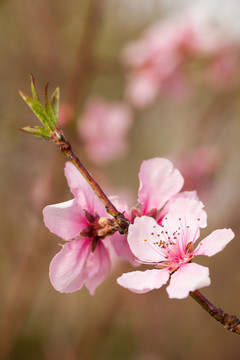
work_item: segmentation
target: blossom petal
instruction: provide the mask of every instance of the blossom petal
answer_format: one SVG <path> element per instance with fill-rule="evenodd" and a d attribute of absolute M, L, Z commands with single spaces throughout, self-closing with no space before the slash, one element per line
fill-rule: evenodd
<path fill-rule="evenodd" d="M 162 254 L 161 250 L 156 243 L 159 239 L 158 235 L 161 233 L 162 229 L 153 218 L 145 216 L 141 216 L 143 217 L 138 217 L 134 219 L 134 224 L 130 224 L 127 239 L 131 250 L 134 255 L 139 259 L 144 262 L 157 263 L 166 260 L 164 255 Z"/>
<path fill-rule="evenodd" d="M 138 194 L 138 201 L 142 206 L 143 216 L 148 211 L 154 208 L 160 209 L 169 199 L 181 190 L 184 181 L 182 176 L 178 170 L 173 168 L 173 164 L 169 160 L 162 158 L 155 158 L 143 162 L 141 166 L 139 177 L 140 181 L 140 186 Z"/>
<path fill-rule="evenodd" d="M 199 227 L 206 227 L 206 221 L 207 215 L 203 208 L 204 206 L 202 202 L 191 198 L 179 198 L 169 206 L 169 211 L 166 216 L 162 220 L 162 224 L 169 235 L 175 237 L 174 233 L 181 233 L 181 240 L 183 247 L 183 251 L 189 242 L 195 243 L 198 238 L 200 234 Z"/>
<path fill-rule="evenodd" d="M 194 291 L 200 288 L 210 285 L 209 270 L 208 268 L 194 263 L 188 263 L 186 264 L 182 264 L 178 270 L 171 276 L 170 284 L 167 288 L 167 291 L 170 298 L 175 298 L 179 299 L 186 298 L 189 294 L 190 291 Z"/>
<path fill-rule="evenodd" d="M 99 241 L 95 250 L 90 255 L 87 261 L 86 267 L 85 269 L 86 279 L 85 284 L 89 291 L 91 295 L 94 295 L 96 287 L 101 284 L 109 272 L 110 268 L 110 259 L 109 254 L 107 250 L 103 244 L 102 241 Z"/>
<path fill-rule="evenodd" d="M 68 243 L 66 243 L 61 250 L 51 261 L 49 274 L 51 283 L 55 289 L 63 293 L 70 293 L 81 289 L 84 284 L 85 276 L 84 266 L 87 259 L 90 253 L 91 247 L 91 239 L 79 239 Z"/>
<path fill-rule="evenodd" d="M 204 204 L 200 201 L 193 198 L 181 197 L 180 197 L 170 204 L 168 210 L 168 214 L 173 214 L 177 216 L 189 218 L 194 218 L 198 220 L 198 223 L 201 228 L 203 228 L 207 226 L 207 215 L 205 211 L 204 209 L 203 211 Z M 190 194 L 192 193 L 194 192 L 190 192 Z"/>
<path fill-rule="evenodd" d="M 80 191 L 80 193 L 85 190 L 89 186 L 87 182 L 76 168 L 71 162 L 66 162 L 65 165 L 64 172 L 67 179 L 68 184 L 72 193 L 75 196 L 73 197 L 78 197 L 79 193 Z"/>
<path fill-rule="evenodd" d="M 117 283 L 122 286 L 129 289 L 131 291 L 137 293 L 145 293 L 152 290 L 161 288 L 168 280 L 169 278 L 169 274 L 168 270 L 164 269 L 163 270 L 151 269 L 153 270 L 139 271 L 134 271 L 129 273 L 125 273 L 120 277 L 117 279 Z"/>
<path fill-rule="evenodd" d="M 219 229 L 214 231 L 211 234 L 205 238 L 199 243 L 197 248 L 196 251 L 196 255 L 201 255 L 212 256 L 223 250 L 228 243 L 233 239 L 235 235 L 231 229 Z"/>
<path fill-rule="evenodd" d="M 117 196 L 109 196 L 109 198 L 113 204 L 118 210 L 120 212 L 124 213 L 124 216 L 128 219 L 130 219 L 129 210 L 128 206 L 126 201 Z"/>
<path fill-rule="evenodd" d="M 82 229 L 88 225 L 85 214 L 80 205 L 79 200 L 72 200 L 61 203 L 53 205 L 46 206 L 43 210 L 44 223 L 49 230 L 53 233 L 65 240 L 69 240 L 79 235 L 79 233 Z"/>
<path fill-rule="evenodd" d="M 176 201 L 176 200 L 184 198 L 199 200 L 198 196 L 196 191 L 185 191 L 177 194 L 172 197 L 171 198 L 164 207 L 159 214 L 159 216 L 157 220 L 158 223 L 161 223 L 162 220 L 165 215 L 171 211 L 172 207 L 172 206 Z"/>
<path fill-rule="evenodd" d="M 132 263 L 137 263 L 135 262 L 134 261 L 133 254 L 130 249 L 127 239 L 126 235 L 122 235 L 118 232 L 115 233 L 115 234 L 110 237 L 111 243 L 113 247 L 115 252 L 119 257 L 128 261 Z"/>
<path fill-rule="evenodd" d="M 64 172 L 65 170 L 65 175 L 67 179 L 68 184 L 72 193 L 73 193 L 74 197 L 80 199 L 81 207 L 86 210 L 93 214 L 97 212 L 99 216 L 107 215 L 104 206 L 86 180 L 71 162 L 66 162 Z"/>

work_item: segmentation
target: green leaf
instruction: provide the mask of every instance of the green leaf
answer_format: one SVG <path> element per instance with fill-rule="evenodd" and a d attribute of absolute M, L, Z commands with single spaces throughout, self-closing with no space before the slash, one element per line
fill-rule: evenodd
<path fill-rule="evenodd" d="M 19 93 L 20 95 L 27 104 L 32 110 L 49 132 L 53 132 L 54 130 L 54 126 L 52 123 L 52 122 L 47 113 L 39 101 L 32 98 L 25 94 L 21 91 L 19 91 Z"/>
<path fill-rule="evenodd" d="M 58 122 L 59 102 L 59 87 L 55 90 L 51 98 L 51 102 L 50 103 L 48 92 L 48 84 L 46 85 L 45 90 L 45 106 L 42 105 L 37 94 L 35 86 L 35 80 L 33 76 L 34 75 L 30 75 L 31 80 L 31 84 L 32 98 L 21 91 L 18 91 L 23 99 L 35 114 L 47 130 L 47 134 L 52 133 L 55 131 Z M 41 134 L 41 136 L 46 136 L 46 134 Z"/>
<path fill-rule="evenodd" d="M 49 100 L 48 91 L 48 82 L 45 87 L 45 108 L 46 112 L 50 119 L 53 126 L 54 127 L 55 127 L 57 123 L 57 119 L 58 119 L 55 115 L 53 111 Z"/>
<path fill-rule="evenodd" d="M 50 134 L 45 128 L 38 126 L 27 126 L 20 129 L 20 130 L 27 133 L 31 134 L 39 138 L 44 139 L 50 139 Z"/>
<path fill-rule="evenodd" d="M 31 89 L 34 100 L 40 103 L 36 90 L 35 85 L 35 80 L 32 74 L 30 74 L 31 84 Z"/>
<path fill-rule="evenodd" d="M 60 94 L 60 90 L 58 86 L 54 91 L 51 97 L 51 100 L 52 110 L 54 114 L 56 119 L 60 118 L 59 117 L 59 106 Z"/>

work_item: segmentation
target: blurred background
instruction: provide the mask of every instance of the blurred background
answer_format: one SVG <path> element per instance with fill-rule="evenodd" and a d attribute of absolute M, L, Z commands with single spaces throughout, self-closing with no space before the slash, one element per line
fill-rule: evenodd
<path fill-rule="evenodd" d="M 29 74 L 34 73 L 39 95 L 43 94 L 45 84 L 49 81 L 51 92 L 58 85 L 61 90 L 60 121 L 77 154 L 108 194 L 121 194 L 132 205 L 136 204 L 138 185 L 138 172 L 142 160 L 154 157 L 169 157 L 185 177 L 185 190 L 197 189 L 208 214 L 208 228 L 201 232 L 203 236 L 218 228 L 231 227 L 237 236 L 223 252 L 212 258 L 199 258 L 198 262 L 210 268 L 212 284 L 201 292 L 213 303 L 228 312 L 240 316 L 239 223 L 240 215 L 239 168 L 240 142 L 240 1 L 201 1 L 181 0 L 71 0 L 67 2 L 56 0 L 0 0 L 1 82 L 0 110 L 1 120 L 1 180 L 0 325 L 0 359 L 18 360 L 43 359 L 73 360 L 80 359 L 179 360 L 204 359 L 234 360 L 239 358 L 239 338 L 224 329 L 190 298 L 182 300 L 169 300 L 165 288 L 142 295 L 134 294 L 117 285 L 116 278 L 132 268 L 129 264 L 114 261 L 110 275 L 91 297 L 86 288 L 72 294 L 61 294 L 52 288 L 48 275 L 49 262 L 59 249 L 58 244 L 60 239 L 45 228 L 42 218 L 42 208 L 47 205 L 72 199 L 63 171 L 65 159 L 52 143 L 36 139 L 18 131 L 20 127 L 38 124 L 33 114 L 18 95 L 18 89 L 30 94 Z M 126 125 L 117 130 L 112 144 L 102 125 L 96 133 L 95 114 L 111 119 L 115 116 Z M 98 140 L 100 148 L 94 148 Z"/>

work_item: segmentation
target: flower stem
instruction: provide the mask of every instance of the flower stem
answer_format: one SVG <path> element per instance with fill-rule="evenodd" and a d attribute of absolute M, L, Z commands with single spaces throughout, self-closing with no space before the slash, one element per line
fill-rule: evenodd
<path fill-rule="evenodd" d="M 206 310 L 209 314 L 211 316 L 216 320 L 220 322 L 226 329 L 230 331 L 240 335 L 240 321 L 235 315 L 231 315 L 227 313 L 224 312 L 221 308 L 217 308 L 204 297 L 199 290 L 197 290 L 193 292 L 190 292 L 190 296 L 195 300 L 202 306 L 204 310 Z"/>
<path fill-rule="evenodd" d="M 63 131 L 57 127 L 56 127 L 54 132 L 51 134 L 51 138 L 56 145 L 57 145 L 60 150 L 75 166 L 87 181 L 101 201 L 102 201 L 105 206 L 107 212 L 115 218 L 118 225 L 120 233 L 127 234 L 129 225 L 130 223 L 128 219 L 126 219 L 123 213 L 119 212 L 98 184 L 89 173 L 79 159 L 74 153 L 72 149 L 71 145 L 65 138 Z"/>

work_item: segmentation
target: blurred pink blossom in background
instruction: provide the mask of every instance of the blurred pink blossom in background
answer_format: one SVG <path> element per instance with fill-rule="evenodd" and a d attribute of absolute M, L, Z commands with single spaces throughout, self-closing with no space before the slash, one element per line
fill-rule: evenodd
<path fill-rule="evenodd" d="M 190 83 L 188 77 L 188 63 L 198 63 L 205 68 L 205 80 L 218 88 L 222 88 L 232 82 L 238 67 L 238 47 L 234 39 L 227 35 L 219 28 L 214 27 L 199 8 L 186 12 L 179 16 L 154 25 L 147 29 L 141 38 L 126 47 L 122 56 L 123 61 L 129 70 L 128 81 L 126 93 L 127 99 L 136 107 L 142 108 L 151 104 L 159 94 L 178 96 L 184 96 L 190 92 Z"/>
<path fill-rule="evenodd" d="M 41 173 L 37 176 L 30 189 L 29 194 L 30 200 L 34 208 L 36 208 L 39 212 L 46 203 L 51 193 L 51 173 L 50 171 L 46 171 L 42 173 Z"/>
<path fill-rule="evenodd" d="M 67 103 L 65 102 L 61 102 L 59 108 L 59 123 L 60 127 L 63 127 L 67 125 L 71 120 L 74 114 L 72 107 Z"/>
<path fill-rule="evenodd" d="M 239 50 L 235 44 L 229 44 L 219 50 L 213 57 L 211 62 L 206 69 L 205 76 L 210 85 L 214 86 L 217 90 L 225 89 L 234 85 L 239 65 Z"/>
<path fill-rule="evenodd" d="M 222 164 L 222 155 L 218 147 L 211 145 L 205 145 L 183 154 L 180 157 L 176 158 L 174 162 L 180 171 L 184 178 L 184 184 L 183 189 L 187 191 L 193 190 L 197 190 L 200 196 L 202 196 L 209 193 L 215 175 L 216 175 Z"/>
<path fill-rule="evenodd" d="M 133 121 L 131 111 L 126 104 L 119 102 L 110 103 L 99 97 L 92 97 L 87 101 L 84 113 L 82 115 L 79 120 L 79 134 L 84 144 L 87 155 L 91 161 L 99 165 L 104 165 L 116 159 L 124 156 L 127 152 L 128 148 L 127 135 Z"/>

